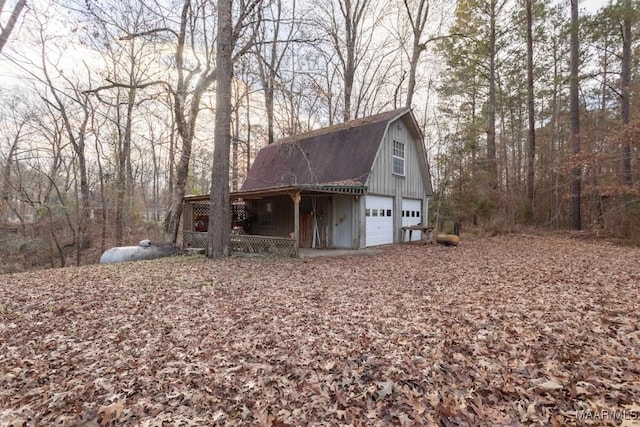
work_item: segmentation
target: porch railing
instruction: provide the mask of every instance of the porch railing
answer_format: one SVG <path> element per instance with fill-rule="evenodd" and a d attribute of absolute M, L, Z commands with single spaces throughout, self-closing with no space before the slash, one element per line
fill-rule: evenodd
<path fill-rule="evenodd" d="M 208 232 L 184 231 L 183 234 L 183 246 L 186 250 L 186 248 L 206 248 L 208 243 Z"/>
<path fill-rule="evenodd" d="M 232 253 L 261 254 L 266 254 L 285 257 L 298 257 L 298 251 L 295 239 L 277 237 L 239 234 L 232 234 L 230 240 L 230 249 Z M 205 232 L 185 231 L 183 237 L 183 243 L 185 248 L 191 247 L 194 248 L 206 248 L 208 241 L 208 234 Z"/>
<path fill-rule="evenodd" d="M 268 236 L 246 235 L 232 235 L 230 241 L 230 248 L 231 252 L 240 253 L 262 253 L 285 257 L 297 257 L 298 253 L 295 239 Z"/>

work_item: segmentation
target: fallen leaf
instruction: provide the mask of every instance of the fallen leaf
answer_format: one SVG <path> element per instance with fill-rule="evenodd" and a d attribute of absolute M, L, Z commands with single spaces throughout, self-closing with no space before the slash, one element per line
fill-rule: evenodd
<path fill-rule="evenodd" d="M 544 391 L 548 391 L 559 390 L 563 388 L 563 386 L 558 382 L 554 380 L 546 380 L 542 379 L 543 380 L 537 380 L 532 381 L 536 384 L 536 387 Z"/>
<path fill-rule="evenodd" d="M 390 380 L 385 382 L 378 382 L 376 383 L 379 388 L 376 392 L 377 398 L 377 400 L 381 400 L 385 398 L 386 396 L 390 396 L 392 394 L 393 388 L 393 384 Z"/>
<path fill-rule="evenodd" d="M 124 405 L 124 400 L 118 400 L 106 406 L 100 406 L 97 412 L 98 416 L 98 420 L 101 425 L 105 425 L 117 420 L 121 417 L 123 411 Z"/>
<path fill-rule="evenodd" d="M 640 402 L 640 386 L 637 382 L 639 343 L 637 306 L 638 272 L 640 248 L 610 246 L 536 231 L 535 235 L 511 235 L 468 239 L 453 252 L 442 247 L 419 245 L 388 245 L 377 255 L 362 257 L 324 257 L 302 260 L 233 257 L 221 260 L 188 257 L 108 266 L 86 266 L 0 276 L 0 425 L 21 425 L 37 418 L 39 425 L 97 425 L 98 417 L 103 424 L 160 427 L 164 425 L 347 425 L 370 424 L 515 426 L 520 425 L 601 425 L 602 421 L 577 418 L 604 410 L 634 412 Z M 89 402 L 103 402 L 99 415 Z"/>

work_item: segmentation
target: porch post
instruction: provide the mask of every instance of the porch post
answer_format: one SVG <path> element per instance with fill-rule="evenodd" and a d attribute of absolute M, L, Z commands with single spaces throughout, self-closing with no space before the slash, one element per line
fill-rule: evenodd
<path fill-rule="evenodd" d="M 299 192 L 291 196 L 294 202 L 294 229 L 295 247 L 295 251 L 296 257 L 299 257 L 299 241 L 300 225 L 299 206 L 301 197 Z"/>
<path fill-rule="evenodd" d="M 182 220 L 183 232 L 182 247 L 183 249 L 193 243 L 193 234 L 194 230 L 193 221 L 193 202 L 185 202 L 183 207 Z"/>

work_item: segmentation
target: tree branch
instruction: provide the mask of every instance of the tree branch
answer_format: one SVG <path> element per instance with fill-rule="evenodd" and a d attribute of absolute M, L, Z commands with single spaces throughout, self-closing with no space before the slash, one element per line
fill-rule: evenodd
<path fill-rule="evenodd" d="M 427 45 L 433 42 L 453 37 L 469 37 L 464 34 L 460 33 L 451 33 L 453 34 L 449 34 L 440 36 L 436 36 L 428 39 L 424 42 L 418 45 L 421 50 L 425 50 Z"/>
<path fill-rule="evenodd" d="M 101 86 L 94 89 L 90 89 L 82 91 L 83 95 L 84 94 L 96 93 L 101 91 L 115 88 L 136 89 L 143 89 L 151 86 L 158 85 L 165 85 L 169 92 L 173 92 L 168 82 L 164 81 L 155 81 L 137 84 L 134 85 L 114 82 L 109 79 L 105 79 L 111 84 Z"/>
<path fill-rule="evenodd" d="M 159 28 L 141 32 L 129 34 L 121 37 L 118 39 L 122 41 L 131 40 L 138 37 L 142 37 L 163 32 L 167 32 L 170 33 L 176 37 L 179 37 L 178 33 L 170 28 L 167 27 L 163 28 Z"/>

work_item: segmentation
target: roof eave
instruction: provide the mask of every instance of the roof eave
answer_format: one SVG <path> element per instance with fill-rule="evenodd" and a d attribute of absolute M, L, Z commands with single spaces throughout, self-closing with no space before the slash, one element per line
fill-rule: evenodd
<path fill-rule="evenodd" d="M 230 198 L 235 199 L 243 198 L 247 199 L 256 198 L 260 198 L 284 194 L 291 195 L 299 193 L 316 194 L 340 194 L 363 195 L 367 193 L 368 187 L 364 185 L 354 184 L 344 185 L 346 184 L 305 184 L 301 185 L 282 186 L 244 191 L 236 191 L 230 193 Z M 209 201 L 210 195 L 195 195 L 187 196 L 183 199 L 185 203 L 188 202 L 202 202 Z"/>

